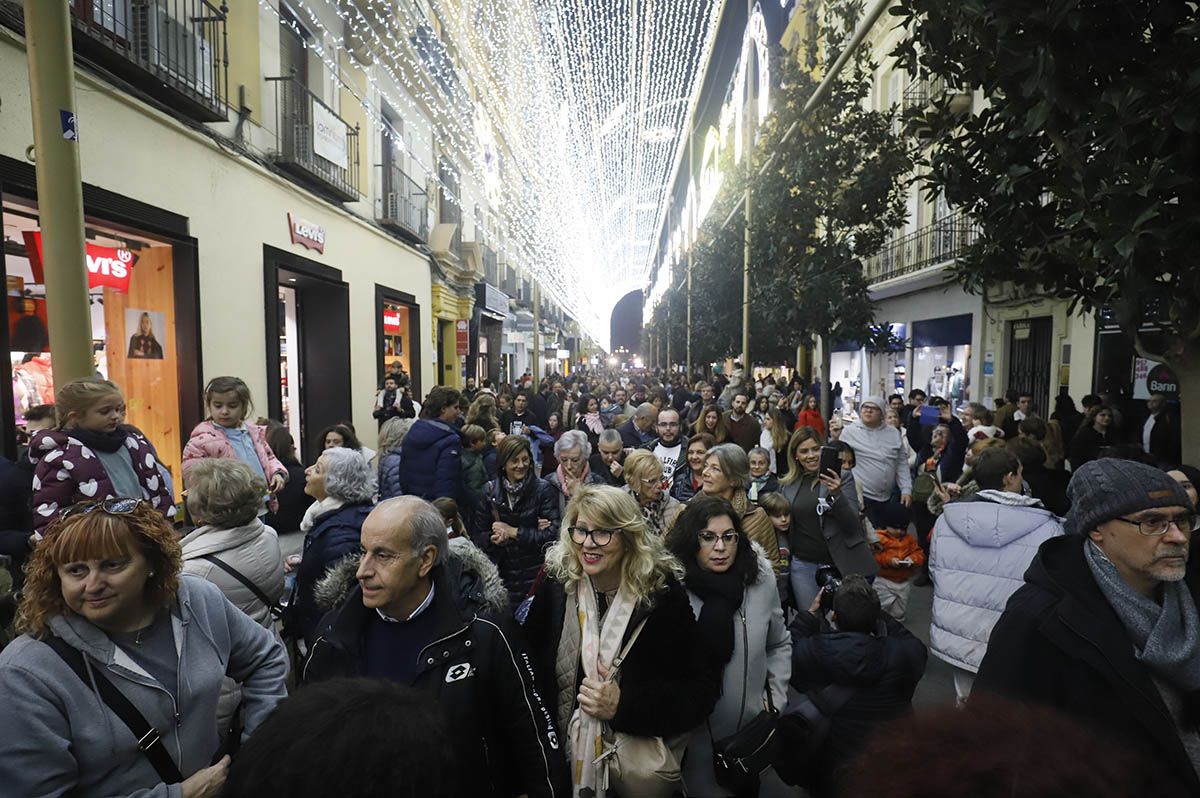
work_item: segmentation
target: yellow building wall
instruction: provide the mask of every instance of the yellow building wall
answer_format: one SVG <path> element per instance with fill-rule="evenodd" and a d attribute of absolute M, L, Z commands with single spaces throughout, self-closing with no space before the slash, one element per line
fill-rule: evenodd
<path fill-rule="evenodd" d="M 262 123 L 262 88 L 260 50 L 260 17 L 258 3 L 236 0 L 230 4 L 227 19 L 227 33 L 229 53 L 229 85 L 226 93 L 234 116 L 238 110 L 238 86 L 245 86 L 245 105 L 251 109 L 250 120 L 255 123 Z"/>
<path fill-rule="evenodd" d="M 370 98 L 369 87 L 365 75 L 360 67 L 352 66 L 344 53 L 342 57 L 342 77 L 353 90 L 344 85 L 339 86 L 339 100 L 340 116 L 352 127 L 357 127 L 359 138 L 359 177 L 358 184 L 360 192 L 367 194 L 372 159 L 371 155 L 372 149 L 369 139 L 373 134 L 374 128 L 359 98 Z"/>

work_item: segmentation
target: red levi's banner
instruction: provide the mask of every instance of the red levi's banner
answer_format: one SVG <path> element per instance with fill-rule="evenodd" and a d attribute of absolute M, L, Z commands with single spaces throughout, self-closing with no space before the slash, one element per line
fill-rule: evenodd
<path fill-rule="evenodd" d="M 383 326 L 385 335 L 398 335 L 402 333 L 401 324 L 401 314 L 397 311 L 384 310 L 383 315 Z"/>
<path fill-rule="evenodd" d="M 131 250 L 105 247 L 88 243 L 86 247 L 86 264 L 89 288 L 108 287 L 120 293 L 128 293 L 131 273 L 137 257 Z M 24 231 L 23 235 L 35 282 L 44 284 L 44 274 L 41 235 L 40 231 Z"/>

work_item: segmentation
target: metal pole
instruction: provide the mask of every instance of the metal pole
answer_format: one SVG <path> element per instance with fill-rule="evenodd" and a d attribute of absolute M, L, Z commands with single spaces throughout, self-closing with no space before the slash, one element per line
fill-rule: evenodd
<path fill-rule="evenodd" d="M 91 321 L 85 255 L 86 248 L 76 116 L 71 33 L 68 0 L 25 0 L 24 14 L 36 161 L 36 173 L 49 333 L 54 384 L 58 386 L 94 374 Z"/>
<path fill-rule="evenodd" d="M 744 226 L 743 289 L 742 348 L 742 365 L 748 377 L 752 372 L 749 355 L 750 348 L 749 335 L 751 232 L 751 181 L 747 180 L 744 198 Z M 754 71 L 750 69 L 749 57 L 754 48 L 746 48 L 746 92 L 747 124 L 748 130 L 746 153 L 748 174 L 753 161 L 755 120 L 756 110 L 754 106 L 752 88 Z M 753 13 L 754 0 L 748 0 L 747 25 Z"/>
<path fill-rule="evenodd" d="M 692 348 L 691 344 L 692 324 L 692 287 L 693 253 L 696 242 L 696 231 L 689 227 L 687 262 L 686 315 L 686 376 L 687 390 L 692 390 Z M 694 140 L 695 126 L 693 125 L 689 133 L 688 180 L 692 183 L 695 166 L 694 155 Z M 694 217 L 694 209 L 689 208 L 689 214 L 688 225 L 692 224 Z"/>
<path fill-rule="evenodd" d="M 533 304 L 533 313 L 534 317 L 533 332 L 534 355 L 533 359 L 532 372 L 534 391 L 538 388 L 540 381 L 541 360 L 543 355 L 540 344 L 540 301 L 538 284 L 533 281 L 531 293 Z"/>

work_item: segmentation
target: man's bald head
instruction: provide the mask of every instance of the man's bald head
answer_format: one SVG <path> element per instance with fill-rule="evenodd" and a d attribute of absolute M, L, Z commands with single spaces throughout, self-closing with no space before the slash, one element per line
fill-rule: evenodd
<path fill-rule="evenodd" d="M 363 532 L 371 531 L 388 535 L 397 547 L 407 544 L 416 556 L 432 545 L 437 551 L 436 563 L 444 563 L 448 556 L 448 540 L 445 521 L 440 512 L 429 502 L 414 496 L 399 496 L 379 502 L 363 523 Z"/>

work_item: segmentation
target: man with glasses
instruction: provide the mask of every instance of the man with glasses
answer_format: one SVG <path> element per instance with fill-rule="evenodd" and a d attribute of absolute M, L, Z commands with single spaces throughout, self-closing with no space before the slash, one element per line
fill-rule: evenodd
<path fill-rule="evenodd" d="M 1026 583 L 1012 597 L 995 628 L 976 683 L 976 692 L 995 692 L 1017 700 L 1044 703 L 1080 719 L 1099 734 L 1123 739 L 1175 778 L 1187 794 L 1200 795 L 1200 738 L 1194 721 L 1200 702 L 1200 615 L 1197 611 L 1200 565 L 1189 543 L 1197 526 L 1196 509 L 1182 487 L 1166 473 L 1137 462 L 1107 458 L 1088 462 L 1074 472 L 1068 491 L 1072 504 L 1066 520 L 1067 536 L 1044 542 L 1025 577 Z"/>
<path fill-rule="evenodd" d="M 656 430 L 659 437 L 641 447 L 652 452 L 662 465 L 664 481 L 668 492 L 673 484 L 673 476 L 687 449 L 688 439 L 682 432 L 682 424 L 679 412 L 672 408 L 665 408 L 658 413 Z"/>

